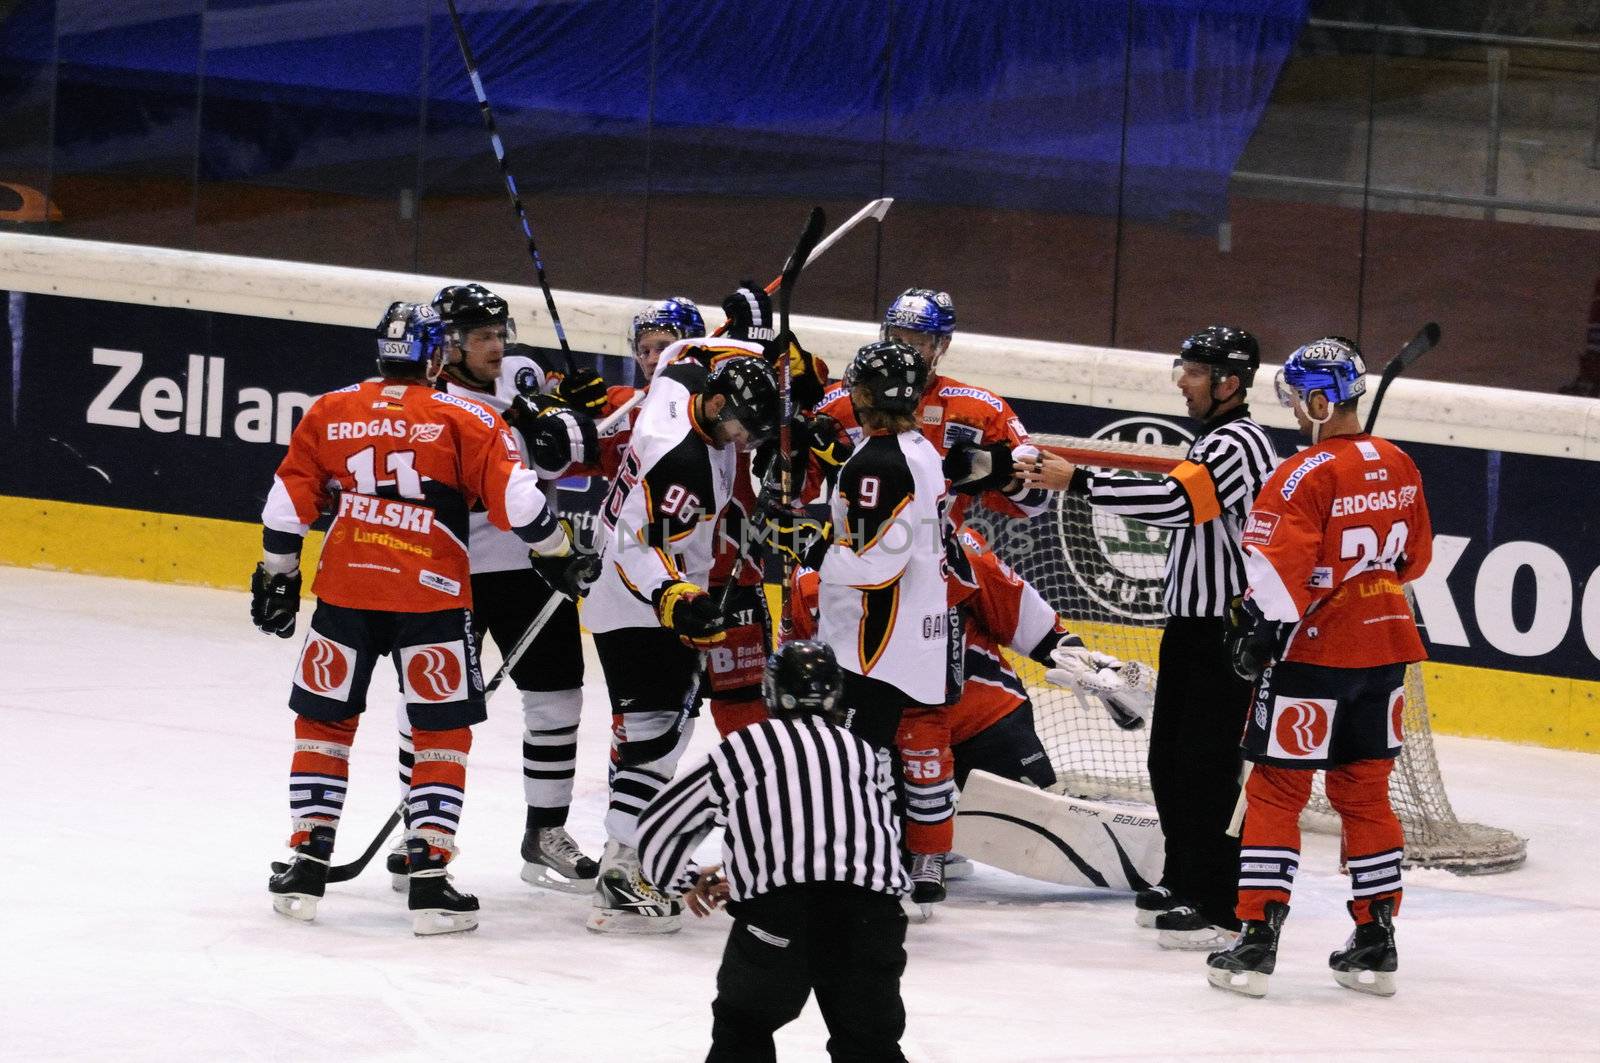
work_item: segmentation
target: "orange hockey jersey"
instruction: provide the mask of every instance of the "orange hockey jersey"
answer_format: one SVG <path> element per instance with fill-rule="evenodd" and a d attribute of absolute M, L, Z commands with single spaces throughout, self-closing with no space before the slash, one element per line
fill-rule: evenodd
<path fill-rule="evenodd" d="M 1264 485 L 1246 521 L 1241 539 L 1250 594 L 1268 619 L 1295 623 L 1283 659 L 1345 669 L 1421 661 L 1426 655 L 1402 586 L 1422 574 L 1432 558 L 1432 529 L 1418 471 L 1409 456 L 1387 440 L 1364 435 L 1334 437 L 1283 462 Z"/>
<path fill-rule="evenodd" d="M 468 546 L 468 510 L 483 507 L 496 527 L 519 531 L 552 524 L 536 474 L 522 466 L 519 445 L 500 417 L 482 404 L 417 383 L 373 379 L 319 396 L 296 426 L 262 513 L 268 551 L 298 550 L 298 540 L 323 511 L 333 511 L 313 589 L 321 600 L 340 606 L 398 612 L 423 612 L 471 606 Z"/>

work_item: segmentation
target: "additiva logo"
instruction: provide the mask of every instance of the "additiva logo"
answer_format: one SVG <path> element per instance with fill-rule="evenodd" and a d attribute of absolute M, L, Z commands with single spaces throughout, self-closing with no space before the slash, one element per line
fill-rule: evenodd
<path fill-rule="evenodd" d="M 294 681 L 296 685 L 315 695 L 340 701 L 347 700 L 353 671 L 354 650 L 313 632 L 306 641 Z"/>
<path fill-rule="evenodd" d="M 1061 545 L 1068 565 L 1077 581 L 1106 615 L 1083 619 L 1110 620 L 1122 618 L 1160 624 L 1164 619 L 1162 588 L 1169 534 L 1165 529 L 1130 520 L 1090 506 L 1085 499 L 1063 492 L 1054 496 L 1062 527 L 1091 527 L 1092 539 L 1077 535 L 1063 536 Z M 1187 448 L 1193 441 L 1192 434 L 1172 421 L 1152 416 L 1135 416 L 1115 421 L 1097 430 L 1090 438 Z"/>
<path fill-rule="evenodd" d="M 463 679 L 466 673 L 461 642 L 407 648 L 402 651 L 407 700 L 425 702 L 440 702 L 462 700 L 466 695 Z"/>
<path fill-rule="evenodd" d="M 1320 758 L 1324 756 L 1331 732 L 1331 723 L 1335 702 L 1324 699 L 1305 698 L 1297 699 L 1280 696 L 1275 701 L 1273 727 L 1268 752 L 1272 755 L 1289 758 Z"/>

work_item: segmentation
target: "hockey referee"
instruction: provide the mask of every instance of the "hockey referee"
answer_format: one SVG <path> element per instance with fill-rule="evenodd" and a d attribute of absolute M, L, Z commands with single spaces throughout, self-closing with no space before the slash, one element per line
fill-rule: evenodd
<path fill-rule="evenodd" d="M 1250 417 L 1245 395 L 1260 362 L 1257 339 L 1245 331 L 1214 324 L 1185 339 L 1173 368 L 1173 379 L 1201 430 L 1181 465 L 1162 477 L 1088 472 L 1050 454 L 1018 465 L 1025 483 L 1078 493 L 1103 512 L 1172 530 L 1164 576 L 1165 629 L 1160 645 L 1149 751 L 1150 781 L 1167 847 L 1162 882 L 1136 897 L 1138 925 L 1157 927 L 1162 948 L 1213 949 L 1226 945 L 1241 925 L 1233 912 L 1240 843 L 1225 833 L 1239 792 L 1240 755 L 1237 748 L 1252 690 L 1233 673 L 1226 636 L 1229 604 L 1246 586 L 1240 538 L 1251 504 L 1278 461 L 1266 432 Z"/>
<path fill-rule="evenodd" d="M 901 860 L 900 825 L 892 810 L 894 787 L 888 758 L 840 725 L 844 713 L 841 669 L 828 645 L 797 640 L 781 647 L 768 661 L 762 691 L 772 718 L 730 734 L 697 769 L 682 775 L 654 799 L 641 816 L 638 836 L 642 866 L 651 880 L 685 896 L 691 911 L 704 916 L 725 901 L 735 919 L 718 974 L 709 1062 L 775 1060 L 774 1031 L 796 1018 L 813 990 L 830 1034 L 827 1049 L 833 1061 L 904 1061 L 898 1043 L 906 1022 L 899 984 L 904 970 L 906 919 L 898 899 L 911 888 Z M 690 859 L 696 846 L 719 824 L 726 829 L 721 867 L 697 868 Z"/>

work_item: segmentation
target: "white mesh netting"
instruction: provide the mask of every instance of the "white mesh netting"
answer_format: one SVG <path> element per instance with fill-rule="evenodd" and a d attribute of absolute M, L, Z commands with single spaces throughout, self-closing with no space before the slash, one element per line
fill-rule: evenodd
<path fill-rule="evenodd" d="M 988 528 L 987 537 L 998 554 L 1039 590 L 1090 646 L 1128 661 L 1141 661 L 1154 669 L 1163 623 L 1161 584 L 1167 541 L 1166 531 L 1094 510 L 1083 498 L 1059 492 L 1049 513 L 1032 521 L 1010 521 L 977 508 L 968 519 Z M 1435 758 L 1421 669 L 1414 665 L 1408 669 L 1404 716 L 1405 744 L 1391 779 L 1391 801 L 1405 829 L 1407 862 L 1470 874 L 1509 870 L 1525 860 L 1525 841 L 1509 831 L 1458 820 L 1453 811 Z M 1147 769 L 1148 731 L 1119 729 L 1093 697 L 1081 698 L 1045 682 L 1040 668 L 1018 660 L 1034 701 L 1037 727 L 1066 793 L 1151 802 Z M 1336 834 L 1339 820 L 1325 799 L 1320 772 L 1303 824 L 1309 829 Z M 1035 443 L 1092 450 L 1106 441 L 1035 435 Z M 1184 456 L 1181 447 L 1138 447 L 1140 455 L 1167 453 L 1175 463 Z M 1124 467 L 1128 447 L 1106 454 L 1106 467 Z"/>

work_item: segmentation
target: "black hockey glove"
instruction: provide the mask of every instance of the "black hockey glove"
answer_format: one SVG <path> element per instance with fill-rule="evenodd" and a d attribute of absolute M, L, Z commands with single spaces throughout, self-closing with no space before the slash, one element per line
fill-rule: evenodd
<path fill-rule="evenodd" d="M 556 394 L 571 407 L 593 417 L 599 414 L 607 402 L 607 385 L 604 379 L 591 368 L 577 367 L 574 371 L 562 376 L 556 386 Z"/>
<path fill-rule="evenodd" d="M 516 425 L 528 446 L 531 465 L 547 479 L 560 476 L 573 464 L 591 465 L 599 460 L 599 445 L 595 421 L 584 413 L 560 407 L 538 416 L 522 417 Z"/>
<path fill-rule="evenodd" d="M 791 399 L 793 408 L 797 411 L 810 410 L 820 403 L 825 390 L 826 368 L 809 352 L 802 347 L 793 333 L 787 331 L 766 342 L 763 355 L 775 371 L 781 373 L 783 364 L 787 362 L 791 379 Z"/>
<path fill-rule="evenodd" d="M 819 414 L 805 421 L 808 446 L 812 455 L 818 462 L 825 475 L 831 479 L 851 456 L 855 446 L 844 432 L 839 422 L 831 416 Z"/>
<path fill-rule="evenodd" d="M 532 568 L 553 589 L 575 600 L 584 596 L 598 577 L 600 570 L 600 560 L 596 554 L 575 551 L 565 556 L 549 556 L 530 553 L 529 557 Z"/>
<path fill-rule="evenodd" d="M 275 574 L 267 572 L 264 563 L 258 562 L 251 581 L 252 600 L 251 605 L 251 620 L 262 632 L 276 635 L 281 638 L 290 638 L 294 634 L 302 582 L 299 571 L 289 574 Z"/>
<path fill-rule="evenodd" d="M 1254 600 L 1240 596 L 1230 601 L 1228 636 L 1232 666 L 1237 675 L 1250 682 L 1256 682 L 1282 651 L 1284 637 L 1291 625 L 1267 620 Z"/>
<path fill-rule="evenodd" d="M 675 633 L 686 644 L 695 649 L 708 649 L 724 640 L 728 621 L 709 594 L 704 589 L 685 581 L 676 581 L 664 585 L 652 594 L 652 602 L 661 624 Z"/>
<path fill-rule="evenodd" d="M 758 505 L 753 520 L 764 542 L 780 555 L 803 567 L 818 568 L 831 541 L 831 526 L 829 522 L 811 516 L 802 509 L 788 508 L 777 502 L 768 503 L 764 501 Z"/>
<path fill-rule="evenodd" d="M 975 495 L 987 490 L 1005 487 L 1014 477 L 1011 444 L 1004 441 L 985 445 L 957 442 L 944 457 L 943 472 L 953 491 L 959 494 Z"/>
<path fill-rule="evenodd" d="M 530 395 L 520 395 L 514 399 L 502 416 L 509 426 L 523 432 L 523 426 L 529 422 L 544 415 L 554 409 L 566 408 L 566 402 L 558 396 L 535 393 Z"/>
<path fill-rule="evenodd" d="M 731 338 L 761 342 L 769 341 L 776 335 L 775 320 L 770 296 L 760 287 L 749 281 L 744 281 L 739 288 L 724 298 L 721 305 L 727 317 L 726 334 Z"/>

